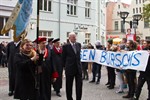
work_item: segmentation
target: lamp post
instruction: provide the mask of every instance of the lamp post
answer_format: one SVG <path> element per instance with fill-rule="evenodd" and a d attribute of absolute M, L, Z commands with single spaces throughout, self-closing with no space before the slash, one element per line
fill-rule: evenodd
<path fill-rule="evenodd" d="M 128 17 L 129 13 L 130 12 L 120 12 L 120 16 L 123 20 L 124 30 L 125 33 L 125 22 L 126 22 L 130 24 L 130 28 L 132 28 L 132 26 L 133 26 L 135 33 L 135 41 L 136 39 L 136 29 L 138 25 L 139 20 L 141 20 L 142 16 L 141 14 L 137 14 L 133 15 L 133 21 L 128 22 L 124 20 Z"/>
<path fill-rule="evenodd" d="M 128 17 L 129 13 L 130 12 L 120 12 L 120 16 L 123 20 L 123 31 L 125 34 L 125 19 Z"/>
<path fill-rule="evenodd" d="M 139 23 L 137 23 L 141 20 L 142 16 L 141 14 L 136 14 L 134 15 L 133 16 L 133 22 L 132 22 L 135 34 L 135 41 L 136 39 L 136 29 Z"/>

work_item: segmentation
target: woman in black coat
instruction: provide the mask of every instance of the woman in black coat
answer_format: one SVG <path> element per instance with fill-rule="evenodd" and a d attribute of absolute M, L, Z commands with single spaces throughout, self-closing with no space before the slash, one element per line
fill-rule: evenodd
<path fill-rule="evenodd" d="M 33 50 L 32 49 L 32 42 L 26 39 L 27 40 L 22 41 L 21 45 L 20 46 L 20 53 L 18 53 L 15 55 L 14 62 L 14 66 L 16 66 L 16 79 L 15 90 L 14 97 L 15 99 L 26 100 L 37 100 L 34 98 L 36 98 L 35 81 L 35 66 L 36 68 L 34 61 L 39 58 L 38 57 L 35 51 Z"/>
<path fill-rule="evenodd" d="M 54 90 L 56 91 L 56 95 L 60 97 L 61 97 L 60 90 L 62 87 L 62 75 L 63 71 L 62 60 L 62 48 L 60 46 L 60 41 L 59 43 L 60 39 L 56 39 L 54 40 L 53 41 L 54 45 L 52 51 L 52 57 L 53 65 L 57 72 L 58 72 L 59 76 L 55 82 L 53 84 Z"/>

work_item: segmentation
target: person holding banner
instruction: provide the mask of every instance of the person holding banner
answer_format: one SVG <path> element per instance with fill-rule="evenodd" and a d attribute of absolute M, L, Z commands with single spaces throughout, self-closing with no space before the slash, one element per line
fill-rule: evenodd
<path fill-rule="evenodd" d="M 122 97 L 124 98 L 128 98 L 132 99 L 134 96 L 136 84 L 136 70 L 133 70 L 129 69 L 127 70 L 126 71 L 126 76 L 128 84 L 129 90 L 128 94 L 125 96 Z M 132 40 L 128 40 L 126 44 L 127 51 L 135 51 L 137 48 L 137 44 Z"/>
<path fill-rule="evenodd" d="M 148 65 L 147 63 L 146 71 L 144 72 L 140 71 L 140 74 L 138 80 L 138 85 L 137 86 L 135 95 L 134 100 L 139 100 L 139 99 L 141 92 L 143 86 L 145 82 L 147 82 L 148 92 L 148 99 L 146 100 L 150 100 L 150 76 L 149 78 L 150 74 L 150 57 L 149 55 Z M 143 50 L 145 50 L 149 51 L 150 54 L 150 41 L 144 41 L 143 44 Z"/>
<path fill-rule="evenodd" d="M 101 69 L 102 65 L 100 64 L 98 64 L 94 62 L 93 65 L 92 71 L 93 75 L 93 77 L 91 81 L 90 82 L 90 83 L 94 83 L 96 80 L 96 84 L 99 84 L 100 83 L 101 73 Z M 101 41 L 96 41 L 95 45 L 97 50 L 103 50 L 102 46 L 100 42 Z M 97 78 L 97 82 L 96 79 L 96 75 L 98 75 Z"/>
<path fill-rule="evenodd" d="M 69 43 L 68 43 L 64 45 L 63 46 L 63 51 L 62 55 L 63 59 L 63 66 L 65 67 L 66 81 L 66 92 L 67 100 L 73 100 L 72 95 L 73 81 L 75 77 L 76 89 L 76 100 L 81 100 L 82 96 L 82 68 L 80 59 L 81 45 L 80 43 L 76 42 L 76 34 L 74 32 L 70 32 L 72 33 L 69 33 Z"/>
<path fill-rule="evenodd" d="M 107 66 L 108 76 L 108 83 L 105 84 L 108 85 L 107 88 L 112 89 L 114 89 L 116 76 L 115 71 L 115 69 L 111 67 Z M 113 40 L 111 39 L 110 38 L 107 42 L 107 51 L 111 51 L 112 43 L 113 45 Z"/>

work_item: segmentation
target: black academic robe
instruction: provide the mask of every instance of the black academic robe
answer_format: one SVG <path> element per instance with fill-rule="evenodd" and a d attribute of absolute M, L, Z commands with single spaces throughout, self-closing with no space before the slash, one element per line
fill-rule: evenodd
<path fill-rule="evenodd" d="M 14 98 L 17 99 L 31 99 L 35 100 L 36 95 L 35 84 L 35 70 L 36 66 L 34 62 L 27 56 L 21 53 L 17 53 L 19 54 L 16 54 L 14 61 L 14 65 L 16 68 L 16 78 Z"/>
<path fill-rule="evenodd" d="M 62 61 L 62 53 L 59 53 L 55 51 L 57 50 L 53 48 L 52 51 L 52 57 L 53 65 L 55 69 L 58 73 L 59 77 L 57 78 L 56 82 L 53 83 L 54 90 L 57 92 L 60 92 L 60 90 L 62 87 L 62 74 L 63 70 Z"/>
<path fill-rule="evenodd" d="M 13 43 L 15 42 L 10 42 L 9 44 L 8 42 L 7 49 L 6 54 L 7 52 L 6 56 L 7 55 L 8 66 L 9 78 L 9 91 L 13 91 L 12 92 L 14 91 L 15 83 L 15 67 L 13 63 L 14 63 L 14 57 L 16 53 L 19 53 L 20 49 L 20 42 L 17 46 Z"/>
<path fill-rule="evenodd" d="M 40 66 L 41 66 L 42 71 L 39 75 L 39 100 L 51 100 L 51 83 L 52 77 L 56 78 L 57 76 L 55 71 L 52 65 L 52 57 L 49 55 L 51 55 L 47 49 L 48 53 L 48 56 L 45 58 L 43 58 L 44 54 L 40 54 L 39 52 L 39 60 L 37 61 L 37 65 Z"/>

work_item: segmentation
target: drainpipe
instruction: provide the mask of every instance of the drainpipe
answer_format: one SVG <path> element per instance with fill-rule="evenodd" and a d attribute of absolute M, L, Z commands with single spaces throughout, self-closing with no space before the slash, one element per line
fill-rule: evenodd
<path fill-rule="evenodd" d="M 98 40 L 100 40 L 100 0 L 98 0 Z"/>
<path fill-rule="evenodd" d="M 59 12 L 58 16 L 59 14 L 58 25 L 59 23 L 58 27 L 59 33 L 58 37 L 60 38 L 61 34 L 61 21 L 60 23 L 61 17 L 61 0 L 59 0 L 59 10 L 58 14 Z"/>

